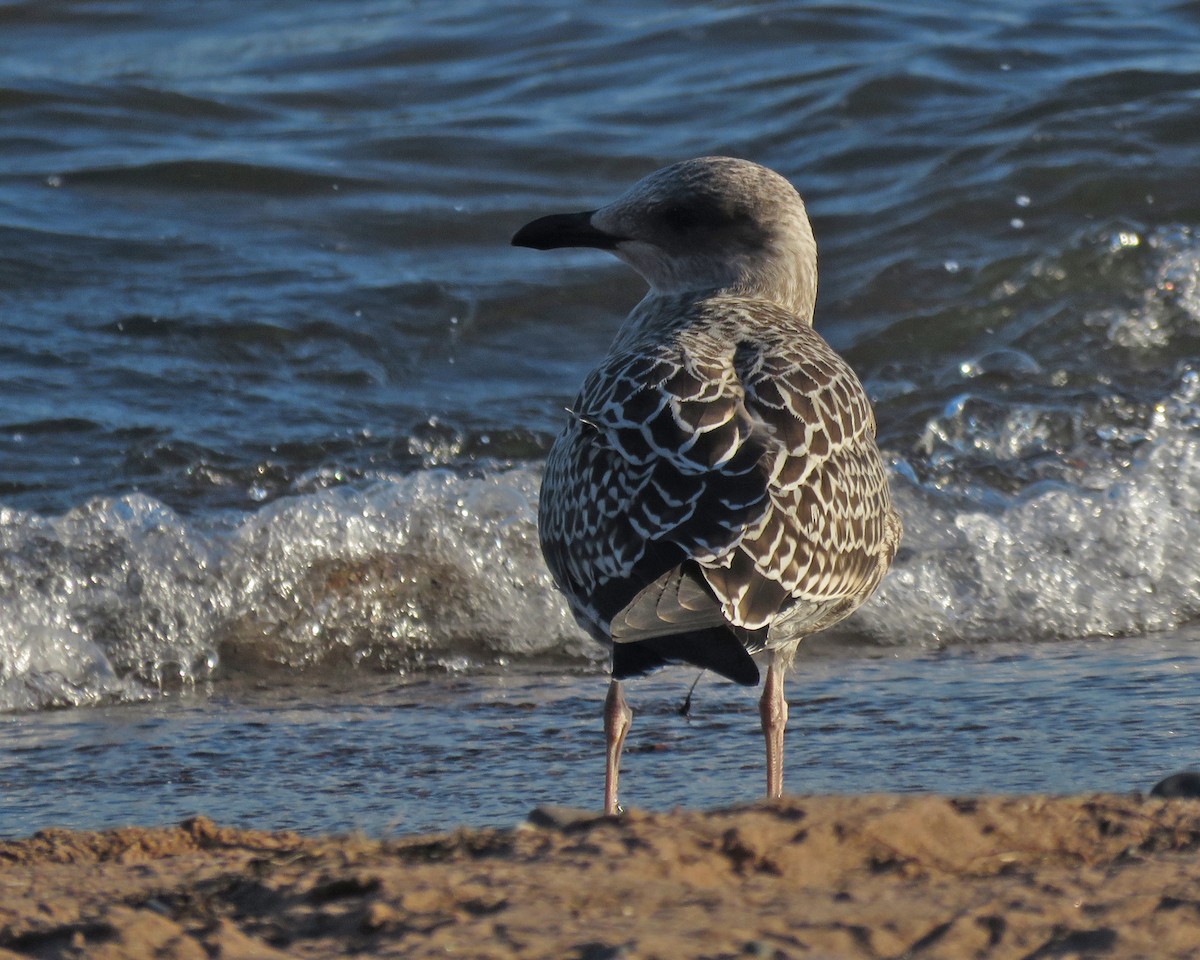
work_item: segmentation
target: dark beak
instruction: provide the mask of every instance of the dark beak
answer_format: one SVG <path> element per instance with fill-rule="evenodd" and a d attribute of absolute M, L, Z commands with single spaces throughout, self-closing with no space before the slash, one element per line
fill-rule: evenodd
<path fill-rule="evenodd" d="M 591 217 L 595 211 L 586 211 L 581 213 L 552 215 L 539 218 L 523 226 L 512 238 L 512 245 L 540 250 L 570 247 L 583 247 L 610 250 L 614 249 L 621 238 L 612 236 L 592 226 Z"/>

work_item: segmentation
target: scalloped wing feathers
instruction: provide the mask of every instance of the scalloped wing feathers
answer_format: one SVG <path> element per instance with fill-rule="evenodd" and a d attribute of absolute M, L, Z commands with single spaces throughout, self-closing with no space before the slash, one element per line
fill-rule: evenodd
<path fill-rule="evenodd" d="M 874 437 L 875 423 L 869 402 L 855 374 L 812 328 L 776 304 L 725 296 L 694 302 L 670 323 L 643 323 L 640 335 L 619 338 L 614 350 L 584 383 L 567 426 L 552 448 L 543 482 L 539 526 L 547 563 L 581 623 L 599 639 L 620 644 L 726 626 L 752 650 L 789 644 L 848 615 L 876 587 L 895 552 L 900 533 Z"/>

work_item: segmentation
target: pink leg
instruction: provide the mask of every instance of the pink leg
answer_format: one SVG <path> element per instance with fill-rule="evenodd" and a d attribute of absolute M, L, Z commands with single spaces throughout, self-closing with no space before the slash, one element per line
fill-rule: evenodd
<path fill-rule="evenodd" d="M 784 697 L 783 670 L 772 660 L 768 670 L 760 703 L 760 715 L 766 744 L 767 766 L 767 798 L 772 799 L 782 796 L 783 778 L 783 751 L 784 735 L 788 714 L 788 707 Z"/>
<path fill-rule="evenodd" d="M 620 681 L 612 680 L 605 703 L 604 719 L 607 744 L 606 759 L 605 814 L 612 816 L 619 813 L 618 794 L 619 763 L 624 741 L 632 720 L 632 713 L 624 698 Z"/>

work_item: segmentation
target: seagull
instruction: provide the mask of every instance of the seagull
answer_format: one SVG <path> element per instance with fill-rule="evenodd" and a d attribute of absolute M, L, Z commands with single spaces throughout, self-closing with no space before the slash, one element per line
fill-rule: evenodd
<path fill-rule="evenodd" d="M 540 250 L 579 247 L 609 251 L 637 271 L 650 287 L 620 327 L 606 357 L 587 377 L 548 456 L 540 491 L 539 536 L 546 563 L 582 629 L 612 649 L 611 680 L 604 710 L 606 741 L 605 814 L 618 815 L 619 759 L 632 717 L 621 682 L 669 663 L 687 663 L 751 687 L 759 683 L 759 660 L 767 667 L 759 711 L 766 744 L 767 797 L 783 795 L 783 741 L 788 712 L 783 682 L 802 639 L 845 618 L 872 595 L 898 550 L 902 523 L 893 507 L 870 401 L 852 368 L 812 329 L 817 277 L 815 241 L 802 199 L 788 179 L 742 158 L 704 157 L 669 165 L 643 178 L 615 201 L 596 210 L 540 217 L 513 236 L 512 245 Z"/>

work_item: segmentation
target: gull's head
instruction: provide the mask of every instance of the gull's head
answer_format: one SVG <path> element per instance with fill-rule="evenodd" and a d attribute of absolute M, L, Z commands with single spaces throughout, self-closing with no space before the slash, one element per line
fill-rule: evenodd
<path fill-rule="evenodd" d="M 637 270 L 659 294 L 701 293 L 719 290 L 772 300 L 787 306 L 806 319 L 811 319 L 816 287 L 816 245 L 802 199 L 787 179 L 764 167 L 742 159 L 706 157 L 676 163 L 646 176 L 615 201 L 594 211 L 543 217 L 525 226 L 513 237 L 513 244 L 542 250 L 563 247 L 590 247 L 608 250 Z"/>

